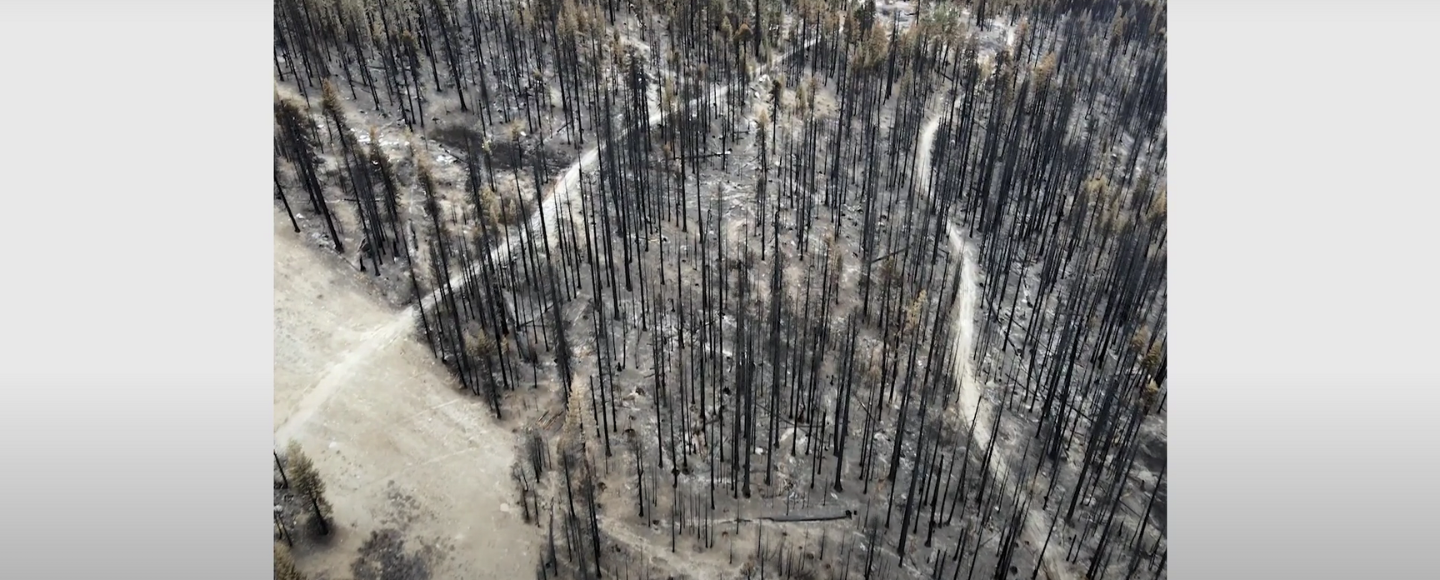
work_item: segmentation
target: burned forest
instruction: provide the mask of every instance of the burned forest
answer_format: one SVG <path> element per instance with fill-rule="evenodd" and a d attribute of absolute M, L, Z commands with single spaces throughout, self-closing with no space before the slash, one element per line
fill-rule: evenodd
<path fill-rule="evenodd" d="M 447 379 L 455 403 L 433 399 L 460 424 L 488 425 L 483 444 L 505 451 L 464 456 L 471 463 L 504 456 L 504 513 L 518 514 L 517 527 L 466 532 L 515 536 L 531 547 L 515 566 L 536 578 L 1147 580 L 1166 577 L 1166 5 L 1161 0 L 278 0 L 274 3 L 274 199 L 278 232 L 300 240 L 389 314 L 330 367 L 354 369 L 394 342 L 414 342 Z M 384 488 L 386 479 L 354 476 L 317 442 L 274 461 L 293 499 L 275 509 L 287 577 L 439 579 L 466 550 L 404 532 L 404 524 L 354 524 L 359 492 Z M 421 396 L 400 370 L 364 390 L 345 386 L 367 371 L 315 381 L 277 433 L 287 440 L 335 400 Z M 324 536 L 368 538 L 365 549 L 338 557 Z M 326 434 L 349 461 L 364 464 L 364 445 Z M 434 509 L 464 519 L 472 505 L 457 501 Z M 322 423 L 343 435 L 347 417 L 332 412 Z M 439 463 L 416 457 L 386 477 Z M 478 563 L 464 577 L 509 577 Z M 379 419 L 367 432 L 410 428 Z M 443 467 L 434 467 L 434 486 L 452 485 Z M 449 433 L 439 439 L 474 438 L 477 428 Z"/>

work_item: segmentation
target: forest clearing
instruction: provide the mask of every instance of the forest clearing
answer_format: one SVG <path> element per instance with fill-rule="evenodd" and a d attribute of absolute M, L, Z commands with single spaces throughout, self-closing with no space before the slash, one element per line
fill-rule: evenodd
<path fill-rule="evenodd" d="M 429 566 L 433 578 L 461 578 L 493 573 L 495 578 L 523 577 L 527 573 L 540 535 L 525 525 L 513 503 L 509 474 L 513 457 L 508 430 L 467 409 L 465 397 L 455 392 L 451 376 L 420 343 L 405 335 L 374 348 L 355 348 L 395 319 L 397 312 L 381 303 L 342 262 L 298 241 L 280 212 L 276 232 L 276 425 L 292 424 L 294 429 L 277 435 L 302 443 L 325 476 L 329 500 L 334 504 L 335 532 L 311 550 L 295 550 L 313 569 L 344 571 L 338 577 L 348 577 L 352 561 L 371 531 L 393 529 L 405 534 L 407 553 L 420 553 L 430 546 L 434 554 L 466 554 L 470 557 L 437 558 Z M 341 363 L 356 349 L 366 353 L 346 375 L 341 387 L 309 410 L 303 424 L 293 419 L 308 389 L 336 370 L 323 365 Z"/>
<path fill-rule="evenodd" d="M 276 4 L 275 375 L 277 578 L 929 578 L 1165 578 L 1165 58 L 1164 1 L 977 1 L 973 2 L 546 0 L 278 0 Z"/>

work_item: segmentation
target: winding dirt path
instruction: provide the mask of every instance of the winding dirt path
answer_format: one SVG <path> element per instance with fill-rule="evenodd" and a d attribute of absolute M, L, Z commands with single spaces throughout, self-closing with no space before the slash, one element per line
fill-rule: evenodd
<path fill-rule="evenodd" d="M 275 443 L 278 450 L 292 440 L 299 441 L 326 476 L 337 525 L 329 549 L 297 551 L 297 557 L 308 570 L 331 573 L 344 570 L 370 531 L 388 527 L 401 529 L 414 550 L 422 545 L 437 548 L 441 559 L 432 563 L 436 577 L 520 578 L 528 573 L 540 541 L 535 527 L 524 524 L 513 502 L 510 468 L 514 463 L 513 434 L 481 413 L 458 402 L 466 398 L 454 388 L 454 379 L 414 335 L 417 307 L 386 308 L 337 256 L 315 248 L 293 233 L 286 218 L 277 209 L 275 239 Z M 575 212 L 568 202 L 579 193 L 583 172 L 597 164 L 602 145 L 598 143 L 555 177 L 542 204 L 523 227 L 511 232 L 490 254 L 491 260 L 510 260 L 511 249 L 538 232 L 554 243 L 561 208 Z M 732 87 L 713 87 L 678 110 L 687 110 L 702 98 L 721 99 Z M 759 74 L 806 48 L 809 43 L 760 68 Z M 431 309 L 440 297 L 437 289 L 417 303 Z M 465 285 L 465 272 L 458 272 L 449 282 L 454 289 Z M 648 120 L 653 126 L 670 115 L 656 112 Z M 465 268 L 473 273 L 483 262 L 476 261 Z"/>
<path fill-rule="evenodd" d="M 950 410 L 961 423 L 976 420 L 975 436 L 980 438 L 979 445 L 983 448 L 989 437 L 989 415 L 983 413 L 977 416 L 976 412 L 981 400 L 982 388 L 975 376 L 973 359 L 974 319 L 977 302 L 979 269 L 976 260 L 977 250 L 973 243 L 969 242 L 954 223 L 948 222 L 946 230 L 952 257 L 961 256 L 961 279 L 959 291 L 952 305 L 952 347 L 956 354 L 954 363 L 958 394 L 955 409 Z M 941 123 L 948 108 L 932 114 L 921 127 L 914 173 L 925 185 L 927 196 L 930 181 L 933 147 Z M 957 107 L 961 100 L 957 98 L 949 108 Z"/>
<path fill-rule="evenodd" d="M 368 336 L 339 357 L 300 401 L 293 412 L 275 429 L 277 446 L 282 446 L 310 421 L 316 412 L 352 379 L 361 362 L 371 357 L 414 329 L 417 310 L 412 304 L 398 313 L 392 322 L 373 330 Z M 526 226 L 511 233 L 491 251 L 490 259 L 500 263 L 510 259 L 511 247 L 519 247 L 537 229 L 552 245 L 557 243 L 557 217 L 562 207 L 570 208 L 570 219 L 577 219 L 569 200 L 580 192 L 580 181 L 585 170 L 596 164 L 603 143 L 598 143 L 556 177 L 545 200 L 527 221 Z M 468 275 L 477 275 L 483 262 L 477 260 L 468 265 L 466 269 L 453 275 L 449 282 L 451 288 L 458 290 L 464 287 Z M 757 78 L 788 58 L 807 49 L 817 41 L 812 40 L 803 46 L 778 56 L 755 72 Z M 707 91 L 707 95 L 690 100 L 677 110 L 688 110 L 707 96 L 713 99 L 723 98 L 733 87 L 727 86 Z M 441 295 L 438 287 L 422 299 L 421 304 L 427 309 L 432 308 Z M 651 115 L 646 124 L 653 126 L 665 120 L 673 112 L 660 112 Z M 631 129 L 626 129 L 619 137 L 624 137 Z"/>
<path fill-rule="evenodd" d="M 975 451 L 983 451 L 990 443 L 994 411 L 993 406 L 983 396 L 983 386 L 975 376 L 974 349 L 975 320 L 978 304 L 978 279 L 982 274 L 977 264 L 978 249 L 954 222 L 947 222 L 947 234 L 951 255 L 961 260 L 960 287 L 951 309 L 957 399 L 954 408 L 948 410 L 963 426 L 973 422 L 969 447 Z M 933 149 L 940 125 L 949 110 L 959 106 L 961 100 L 958 96 L 948 107 L 932 113 L 921 128 L 915 167 L 917 177 L 928 191 Z M 1048 531 L 1049 515 L 1042 510 L 1032 508 L 1027 515 L 1022 537 L 1033 549 L 1044 544 Z M 1072 580 L 1078 576 L 1060 556 L 1064 552 L 1056 546 L 1050 546 L 1041 565 L 1049 580 Z M 991 469 L 996 480 L 1005 481 L 1010 474 L 1009 464 L 996 454 L 998 458 L 992 458 Z M 1006 37 L 1007 43 L 1013 45 L 1015 34 L 1011 30 Z M 983 63 L 990 55 L 982 55 Z"/>

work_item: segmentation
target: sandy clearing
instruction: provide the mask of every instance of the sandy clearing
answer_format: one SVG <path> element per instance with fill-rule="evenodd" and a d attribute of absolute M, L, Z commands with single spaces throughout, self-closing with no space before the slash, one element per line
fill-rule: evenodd
<path fill-rule="evenodd" d="M 523 524 L 518 510 L 509 506 L 514 496 L 509 475 L 513 459 L 510 430 L 497 425 L 459 391 L 457 383 L 422 344 L 406 334 L 395 313 L 367 291 L 360 276 L 323 248 L 316 248 L 294 235 L 283 212 L 277 212 L 275 246 L 276 377 L 275 388 L 276 418 L 287 417 L 278 435 L 300 441 L 325 477 L 335 512 L 336 531 L 329 547 L 296 550 L 303 569 L 345 578 L 361 544 L 372 530 L 393 526 L 404 532 L 411 551 L 428 544 L 449 555 L 432 567 L 433 578 L 517 578 L 530 573 L 539 540 L 537 528 Z M 337 361 L 335 365 L 317 365 L 314 361 Z"/>
<path fill-rule="evenodd" d="M 284 424 L 302 407 L 315 407 L 317 378 L 328 371 L 331 355 L 364 343 L 369 333 L 389 323 L 391 318 L 348 274 L 348 265 L 335 255 L 316 251 L 308 240 L 297 237 L 289 227 L 288 219 L 281 213 L 276 221 L 274 303 L 275 347 L 275 400 L 274 417 L 278 426 Z"/>

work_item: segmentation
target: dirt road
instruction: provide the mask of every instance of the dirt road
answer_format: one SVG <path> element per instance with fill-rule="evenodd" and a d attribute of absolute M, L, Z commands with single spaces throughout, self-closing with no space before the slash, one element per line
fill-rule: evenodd
<path fill-rule="evenodd" d="M 348 264 L 298 238 L 288 227 L 288 218 L 277 211 L 275 246 L 276 382 L 275 386 L 276 448 L 295 438 L 311 453 L 328 482 L 338 524 L 337 545 L 316 553 L 304 566 L 319 570 L 346 570 L 368 530 L 405 525 L 410 536 L 452 554 L 436 569 L 436 578 L 461 577 L 515 578 L 530 570 L 539 533 L 525 525 L 509 503 L 513 437 L 465 399 L 448 373 L 414 337 L 415 308 L 387 309 L 379 298 L 370 294 Z M 494 259 L 501 260 L 531 232 L 554 235 L 558 211 L 578 192 L 582 172 L 598 162 L 599 147 L 588 150 L 557 177 L 539 211 L 491 252 Z M 422 299 L 428 309 L 438 298 L 438 290 Z M 464 284 L 463 271 L 450 281 L 457 289 Z M 648 120 L 653 126 L 668 116 L 656 113 Z M 723 97 L 729 86 L 712 91 L 711 98 Z"/>
<path fill-rule="evenodd" d="M 961 283 L 951 313 L 956 366 L 957 394 L 956 408 L 950 410 L 966 427 L 974 421 L 970 446 L 971 452 L 980 453 L 989 445 L 994 413 L 993 407 L 983 396 L 983 388 L 974 373 L 974 336 L 978 302 L 977 281 L 982 274 L 976 262 L 978 250 L 954 223 L 947 222 L 950 256 L 961 259 Z M 939 127 L 948 110 L 958 106 L 962 101 L 958 98 L 947 107 L 931 113 L 921 129 L 916 160 L 916 177 L 928 189 L 932 153 Z M 1050 518 L 1043 510 L 1031 508 L 1021 537 L 1034 547 L 1044 544 Z M 1064 550 L 1046 550 L 1043 568 L 1051 580 L 1070 580 L 1077 577 L 1061 556 Z M 1006 481 L 1009 475 L 1009 466 L 997 449 L 996 459 L 992 461 L 993 478 L 998 481 Z M 1007 43 L 1014 44 L 1013 31 L 1006 31 Z"/>

